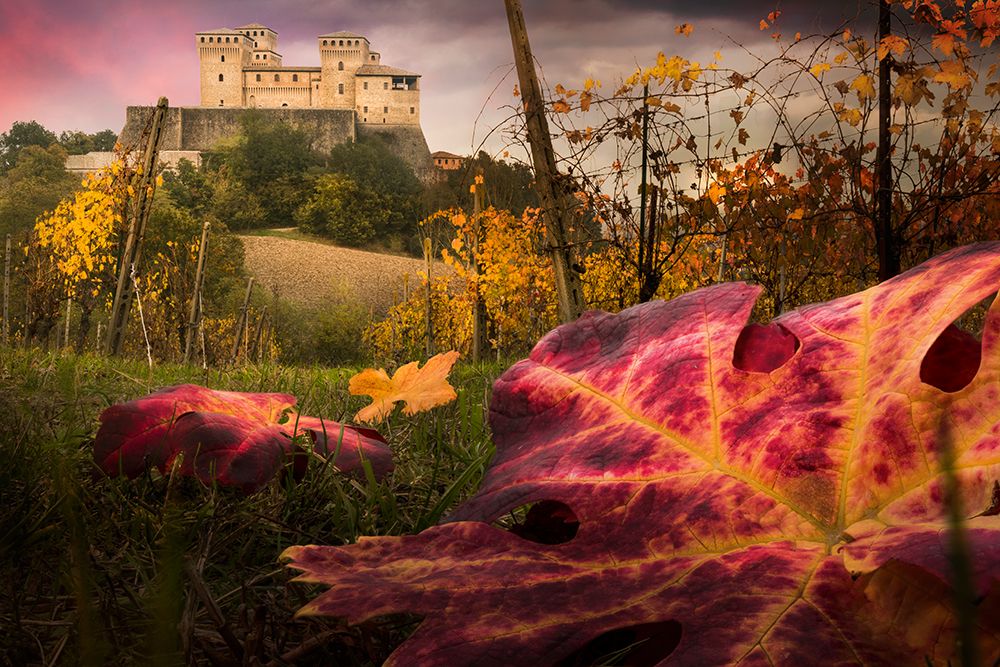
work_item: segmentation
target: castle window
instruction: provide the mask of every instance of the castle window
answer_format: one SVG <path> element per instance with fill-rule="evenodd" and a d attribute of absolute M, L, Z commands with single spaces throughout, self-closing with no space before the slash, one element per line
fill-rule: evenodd
<path fill-rule="evenodd" d="M 366 90 L 368 89 L 368 82 L 366 81 L 364 82 L 363 83 L 363 89 Z"/>
<path fill-rule="evenodd" d="M 384 82 L 384 89 L 387 90 L 389 89 L 389 84 L 388 82 Z"/>
<path fill-rule="evenodd" d="M 259 82 L 261 81 L 261 74 L 257 73 L 259 74 L 256 74 L 256 81 Z"/>
<path fill-rule="evenodd" d="M 254 31 L 253 32 L 253 36 L 257 36 L 257 34 L 258 34 L 256 30 Z"/>
<path fill-rule="evenodd" d="M 323 46 L 327 46 L 328 45 L 328 41 L 327 40 L 323 40 L 322 44 Z"/>
<path fill-rule="evenodd" d="M 359 44 L 360 44 L 358 40 L 355 40 L 354 43 L 355 46 L 359 46 Z"/>
<path fill-rule="evenodd" d="M 363 108 L 363 112 L 366 113 L 368 112 L 368 106 L 364 106 Z"/>
<path fill-rule="evenodd" d="M 230 43 L 230 38 L 228 37 L 226 37 L 225 40 L 226 43 Z"/>
<path fill-rule="evenodd" d="M 202 36 L 200 39 L 201 43 L 204 43 L 205 41 L 205 37 Z"/>
<path fill-rule="evenodd" d="M 410 115 L 415 114 L 415 107 L 410 107 Z"/>
<path fill-rule="evenodd" d="M 298 80 L 298 74 L 293 74 L 292 76 L 292 80 L 293 82 L 297 82 Z"/>
<path fill-rule="evenodd" d="M 386 106 L 385 105 L 383 113 L 388 113 L 390 107 Z"/>
<path fill-rule="evenodd" d="M 214 38 L 213 37 L 209 37 L 209 43 L 213 43 L 214 42 Z"/>
<path fill-rule="evenodd" d="M 267 53 L 264 53 L 262 57 L 265 61 L 267 58 Z"/>
<path fill-rule="evenodd" d="M 224 75 L 220 73 L 218 76 L 219 83 L 220 82 L 224 81 Z"/>
<path fill-rule="evenodd" d="M 222 99 L 220 99 L 219 106 L 224 106 L 224 100 Z"/>
<path fill-rule="evenodd" d="M 343 71 L 344 69 L 344 64 L 341 60 L 338 64 L 338 70 Z"/>
<path fill-rule="evenodd" d="M 343 40 L 339 40 L 339 46 L 344 46 L 344 42 Z"/>
<path fill-rule="evenodd" d="M 340 83 L 342 84 L 338 84 L 338 93 L 340 94 L 344 94 L 344 84 Z"/>
<path fill-rule="evenodd" d="M 275 82 L 279 82 L 280 80 L 280 76 L 279 74 L 275 74 L 274 76 L 274 80 Z"/>
<path fill-rule="evenodd" d="M 220 58 L 221 58 L 221 62 L 225 62 L 225 55 L 221 55 Z"/>
<path fill-rule="evenodd" d="M 372 61 L 375 61 L 376 59 L 375 55 L 372 55 L 371 58 Z"/>

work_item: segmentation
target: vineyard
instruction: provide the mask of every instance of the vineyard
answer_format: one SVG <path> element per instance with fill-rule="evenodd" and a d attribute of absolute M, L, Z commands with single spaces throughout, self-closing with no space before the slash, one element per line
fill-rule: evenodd
<path fill-rule="evenodd" d="M 1000 3 L 884 1 L 833 28 L 805 34 L 777 9 L 754 21 L 755 39 L 706 52 L 695 21 L 669 25 L 670 43 L 700 55 L 659 52 L 616 80 L 549 83 L 540 77 L 519 0 L 505 0 L 513 60 L 507 122 L 489 131 L 504 146 L 460 159 L 462 166 L 421 182 L 389 145 L 368 136 L 319 153 L 307 131 L 247 109 L 238 136 L 168 170 L 159 158 L 165 97 L 134 145 L 115 144 L 111 165 L 74 182 L 61 167 L 67 151 L 108 142 L 106 134 L 51 133 L 36 123 L 17 123 L 0 138 L 0 221 L 5 231 L 0 345 L 0 665 L 555 665 L 560 667 L 747 664 L 1000 665 L 1000 88 Z"/>

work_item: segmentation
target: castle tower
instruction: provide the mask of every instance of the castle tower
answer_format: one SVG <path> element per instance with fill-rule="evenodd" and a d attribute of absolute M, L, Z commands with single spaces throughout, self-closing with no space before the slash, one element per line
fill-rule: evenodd
<path fill-rule="evenodd" d="M 253 52 L 251 58 L 253 67 L 282 67 L 282 55 L 277 52 L 278 40 L 277 32 L 259 23 L 246 24 L 235 29 L 252 40 Z"/>
<path fill-rule="evenodd" d="M 200 61 L 201 107 L 245 107 L 243 91 L 243 69 L 251 63 L 250 57 L 253 49 L 253 41 L 242 32 L 225 28 L 217 30 L 196 33 L 196 42 Z"/>
<path fill-rule="evenodd" d="M 321 65 L 321 76 L 319 93 L 319 106 L 327 108 L 356 109 L 355 75 L 358 68 L 370 61 L 370 45 L 368 39 L 359 34 L 343 31 L 318 36 Z"/>

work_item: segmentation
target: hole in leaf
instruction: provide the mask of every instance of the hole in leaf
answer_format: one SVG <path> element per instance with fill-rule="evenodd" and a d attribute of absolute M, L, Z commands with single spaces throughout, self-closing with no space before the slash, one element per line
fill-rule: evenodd
<path fill-rule="evenodd" d="M 600 665 L 627 667 L 652 667 L 668 657 L 680 643 L 683 628 L 679 622 L 671 620 L 667 621 L 634 625 L 609 631 L 595 638 L 569 656 L 559 661 L 554 667 L 589 667 Z"/>
<path fill-rule="evenodd" d="M 738 369 L 750 372 L 771 372 L 781 367 L 793 356 L 800 346 L 798 338 L 782 324 L 774 323 L 765 325 L 753 323 L 744 327 L 737 339 L 734 349 L 733 365 Z"/>
<path fill-rule="evenodd" d="M 981 343 L 975 336 L 959 328 L 954 324 L 950 324 L 933 343 L 921 363 L 920 372 L 920 380 L 945 392 L 956 392 L 966 387 L 974 378 L 979 368 L 981 360 Z"/>
<path fill-rule="evenodd" d="M 524 508 L 519 508 L 512 513 L 515 518 L 515 522 L 506 529 L 524 539 L 537 543 L 551 545 L 567 543 L 575 537 L 579 528 L 579 520 L 573 511 L 565 504 L 559 501 L 549 500 L 542 500 L 531 505 L 523 515 L 523 521 L 517 522 L 516 519 Z"/>

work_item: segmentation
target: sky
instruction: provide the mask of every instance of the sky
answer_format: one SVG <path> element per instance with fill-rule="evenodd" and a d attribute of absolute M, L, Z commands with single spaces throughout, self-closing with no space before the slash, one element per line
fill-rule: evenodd
<path fill-rule="evenodd" d="M 516 75 L 502 0 L 283 0 L 173 0 L 155 3 L 136 0 L 0 0 L 0 131 L 6 131 L 14 121 L 36 120 L 53 131 L 122 129 L 127 105 L 153 104 L 165 95 L 173 106 L 197 106 L 200 101 L 195 32 L 259 22 L 277 31 L 284 65 L 318 66 L 316 35 L 346 29 L 366 35 L 384 63 L 420 73 L 422 124 L 430 149 L 469 154 L 483 144 L 495 153 L 500 139 L 489 131 L 507 115 L 503 107 L 512 103 Z M 651 64 L 659 51 L 707 61 L 716 50 L 739 57 L 741 46 L 753 51 L 769 47 L 769 33 L 758 30 L 758 21 L 776 6 L 775 0 L 730 0 L 657 2 L 652 0 L 522 0 L 533 52 L 549 85 L 579 86 L 589 76 L 612 86 L 642 64 Z M 835 23 L 845 4 L 793 2 L 781 17 L 788 30 L 806 31 Z M 673 27 L 687 21 L 696 28 L 689 38 L 676 35 Z"/>

